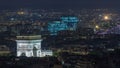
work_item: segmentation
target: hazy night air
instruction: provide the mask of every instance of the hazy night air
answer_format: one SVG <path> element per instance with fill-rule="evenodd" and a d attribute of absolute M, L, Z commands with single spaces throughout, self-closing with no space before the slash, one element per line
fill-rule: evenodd
<path fill-rule="evenodd" d="M 0 68 L 120 68 L 120 0 L 0 0 Z"/>
<path fill-rule="evenodd" d="M 120 1 L 118 0 L 0 0 L 0 8 L 17 8 L 15 7 L 20 8 L 32 8 L 30 7 L 37 8 L 82 8 L 80 7 L 85 8 L 100 8 L 98 7 L 105 8 L 115 8 L 113 7 L 118 8 L 119 8 L 120 4 Z"/>

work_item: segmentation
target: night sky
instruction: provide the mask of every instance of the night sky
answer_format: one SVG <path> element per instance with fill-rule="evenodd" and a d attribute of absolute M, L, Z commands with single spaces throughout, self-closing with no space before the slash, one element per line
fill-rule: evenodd
<path fill-rule="evenodd" d="M 120 0 L 0 0 L 0 8 L 59 8 L 57 9 L 62 8 L 119 8 L 120 6 Z"/>

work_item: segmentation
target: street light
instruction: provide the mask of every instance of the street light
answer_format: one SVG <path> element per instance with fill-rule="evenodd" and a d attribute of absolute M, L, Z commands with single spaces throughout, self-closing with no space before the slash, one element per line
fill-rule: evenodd
<path fill-rule="evenodd" d="M 104 14 L 103 16 L 103 20 L 112 20 L 112 18 L 110 14 Z"/>
<path fill-rule="evenodd" d="M 105 15 L 107 16 L 104 16 L 104 20 L 109 20 L 110 19 L 109 16 Z"/>
<path fill-rule="evenodd" d="M 97 29 L 101 28 L 97 25 L 94 27 Z"/>

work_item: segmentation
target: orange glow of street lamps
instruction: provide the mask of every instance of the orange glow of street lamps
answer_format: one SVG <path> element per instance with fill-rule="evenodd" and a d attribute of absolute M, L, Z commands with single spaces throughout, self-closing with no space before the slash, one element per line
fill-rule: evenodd
<path fill-rule="evenodd" d="M 104 18 L 104 20 L 109 20 L 111 18 L 107 15 L 105 15 Z"/>

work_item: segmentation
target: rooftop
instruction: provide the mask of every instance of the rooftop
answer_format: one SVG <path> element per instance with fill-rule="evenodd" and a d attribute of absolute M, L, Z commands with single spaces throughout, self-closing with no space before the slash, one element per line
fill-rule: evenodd
<path fill-rule="evenodd" d="M 33 35 L 31 36 L 16 36 L 17 38 L 17 40 L 36 40 L 41 39 L 41 35 Z"/>

